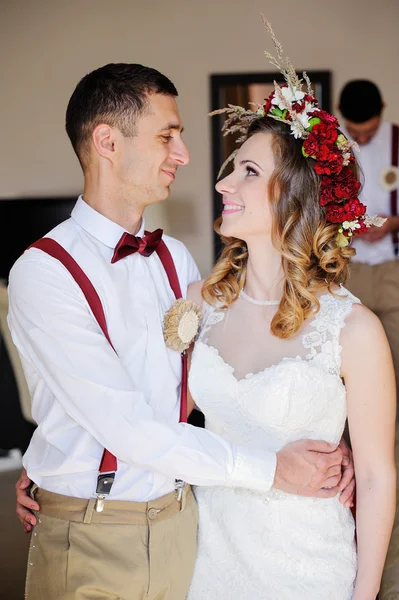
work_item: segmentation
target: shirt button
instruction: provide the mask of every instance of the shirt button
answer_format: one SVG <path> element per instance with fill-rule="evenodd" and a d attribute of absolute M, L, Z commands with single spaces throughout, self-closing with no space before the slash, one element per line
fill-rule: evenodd
<path fill-rule="evenodd" d="M 154 508 L 151 508 L 147 511 L 147 515 L 149 519 L 154 520 L 157 516 L 159 511 L 158 510 Z"/>

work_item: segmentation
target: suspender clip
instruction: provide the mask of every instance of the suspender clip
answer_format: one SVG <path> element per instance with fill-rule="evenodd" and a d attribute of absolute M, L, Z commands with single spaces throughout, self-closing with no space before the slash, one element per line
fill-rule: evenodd
<path fill-rule="evenodd" d="M 183 494 L 184 488 L 185 488 L 187 484 L 182 480 L 177 480 L 179 479 L 175 480 L 175 485 L 176 495 L 177 501 L 181 502 Z"/>
<path fill-rule="evenodd" d="M 102 512 L 104 508 L 104 503 L 106 496 L 110 493 L 115 477 L 115 472 L 111 472 L 107 473 L 99 473 L 97 481 L 96 495 L 97 499 L 95 510 L 98 512 Z"/>

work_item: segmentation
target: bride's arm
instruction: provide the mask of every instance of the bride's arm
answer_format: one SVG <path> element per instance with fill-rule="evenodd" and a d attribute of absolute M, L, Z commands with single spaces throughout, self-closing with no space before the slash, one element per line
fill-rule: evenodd
<path fill-rule="evenodd" d="M 187 299 L 195 303 L 201 308 L 203 300 L 202 299 L 201 292 L 204 280 L 201 280 L 191 284 L 188 288 L 187 293 Z M 189 416 L 193 410 L 197 408 L 188 386 L 187 394 L 188 412 Z M 190 370 L 191 365 L 191 361 L 194 345 L 193 343 L 187 351 L 188 357 L 188 370 Z"/>
<path fill-rule="evenodd" d="M 374 600 L 378 592 L 394 519 L 395 507 L 396 476 L 394 452 L 396 397 L 395 379 L 391 354 L 386 335 L 378 318 L 364 306 L 355 305 L 341 334 L 342 356 L 342 372 L 347 390 L 348 420 L 354 460 L 356 479 L 356 524 L 358 551 L 358 571 L 353 600 Z"/>

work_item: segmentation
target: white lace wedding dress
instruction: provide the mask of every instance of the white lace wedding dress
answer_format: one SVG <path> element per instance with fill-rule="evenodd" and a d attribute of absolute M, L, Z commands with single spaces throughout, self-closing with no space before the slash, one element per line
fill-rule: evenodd
<path fill-rule="evenodd" d="M 290 442 L 305 438 L 340 442 L 346 418 L 346 392 L 340 376 L 340 333 L 353 304 L 360 302 L 342 287 L 335 297 L 329 293 L 320 296 L 320 311 L 310 319 L 294 339 L 282 340 L 270 334 L 270 322 L 277 308 L 275 303 L 257 303 L 244 294 L 226 311 L 215 309 L 205 304 L 202 329 L 194 350 L 189 380 L 190 389 L 198 406 L 205 414 L 206 428 L 238 444 L 277 451 Z M 196 487 L 195 492 L 199 507 L 198 557 L 188 600 L 351 600 L 356 572 L 356 551 L 354 539 L 354 523 L 351 511 L 340 504 L 338 497 L 331 499 L 318 499 L 286 494 L 275 489 L 263 494 L 247 490 L 218 487 Z"/>

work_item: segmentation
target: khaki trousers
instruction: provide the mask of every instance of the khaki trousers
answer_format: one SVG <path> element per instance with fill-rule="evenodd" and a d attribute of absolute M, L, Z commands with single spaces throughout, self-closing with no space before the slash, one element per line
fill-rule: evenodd
<path fill-rule="evenodd" d="M 380 318 L 390 344 L 395 369 L 397 388 L 397 398 L 399 398 L 399 260 L 372 266 L 361 263 L 352 263 L 350 275 L 346 287 Z M 399 491 L 398 489 L 396 518 L 387 557 L 379 596 L 379 600 L 399 600 Z M 399 425 L 398 423 L 396 439 L 396 464 L 398 472 L 398 486 L 399 484 Z"/>
<path fill-rule="evenodd" d="M 106 501 L 103 512 L 99 513 L 94 510 L 95 501 L 69 497 L 37 489 L 33 495 L 40 505 L 37 525 L 32 533 L 26 581 L 26 600 L 185 600 L 192 576 L 196 556 L 197 506 L 191 488 L 186 486 L 181 502 L 177 500 L 175 492 L 148 503 L 140 503 L 120 501 Z"/>

